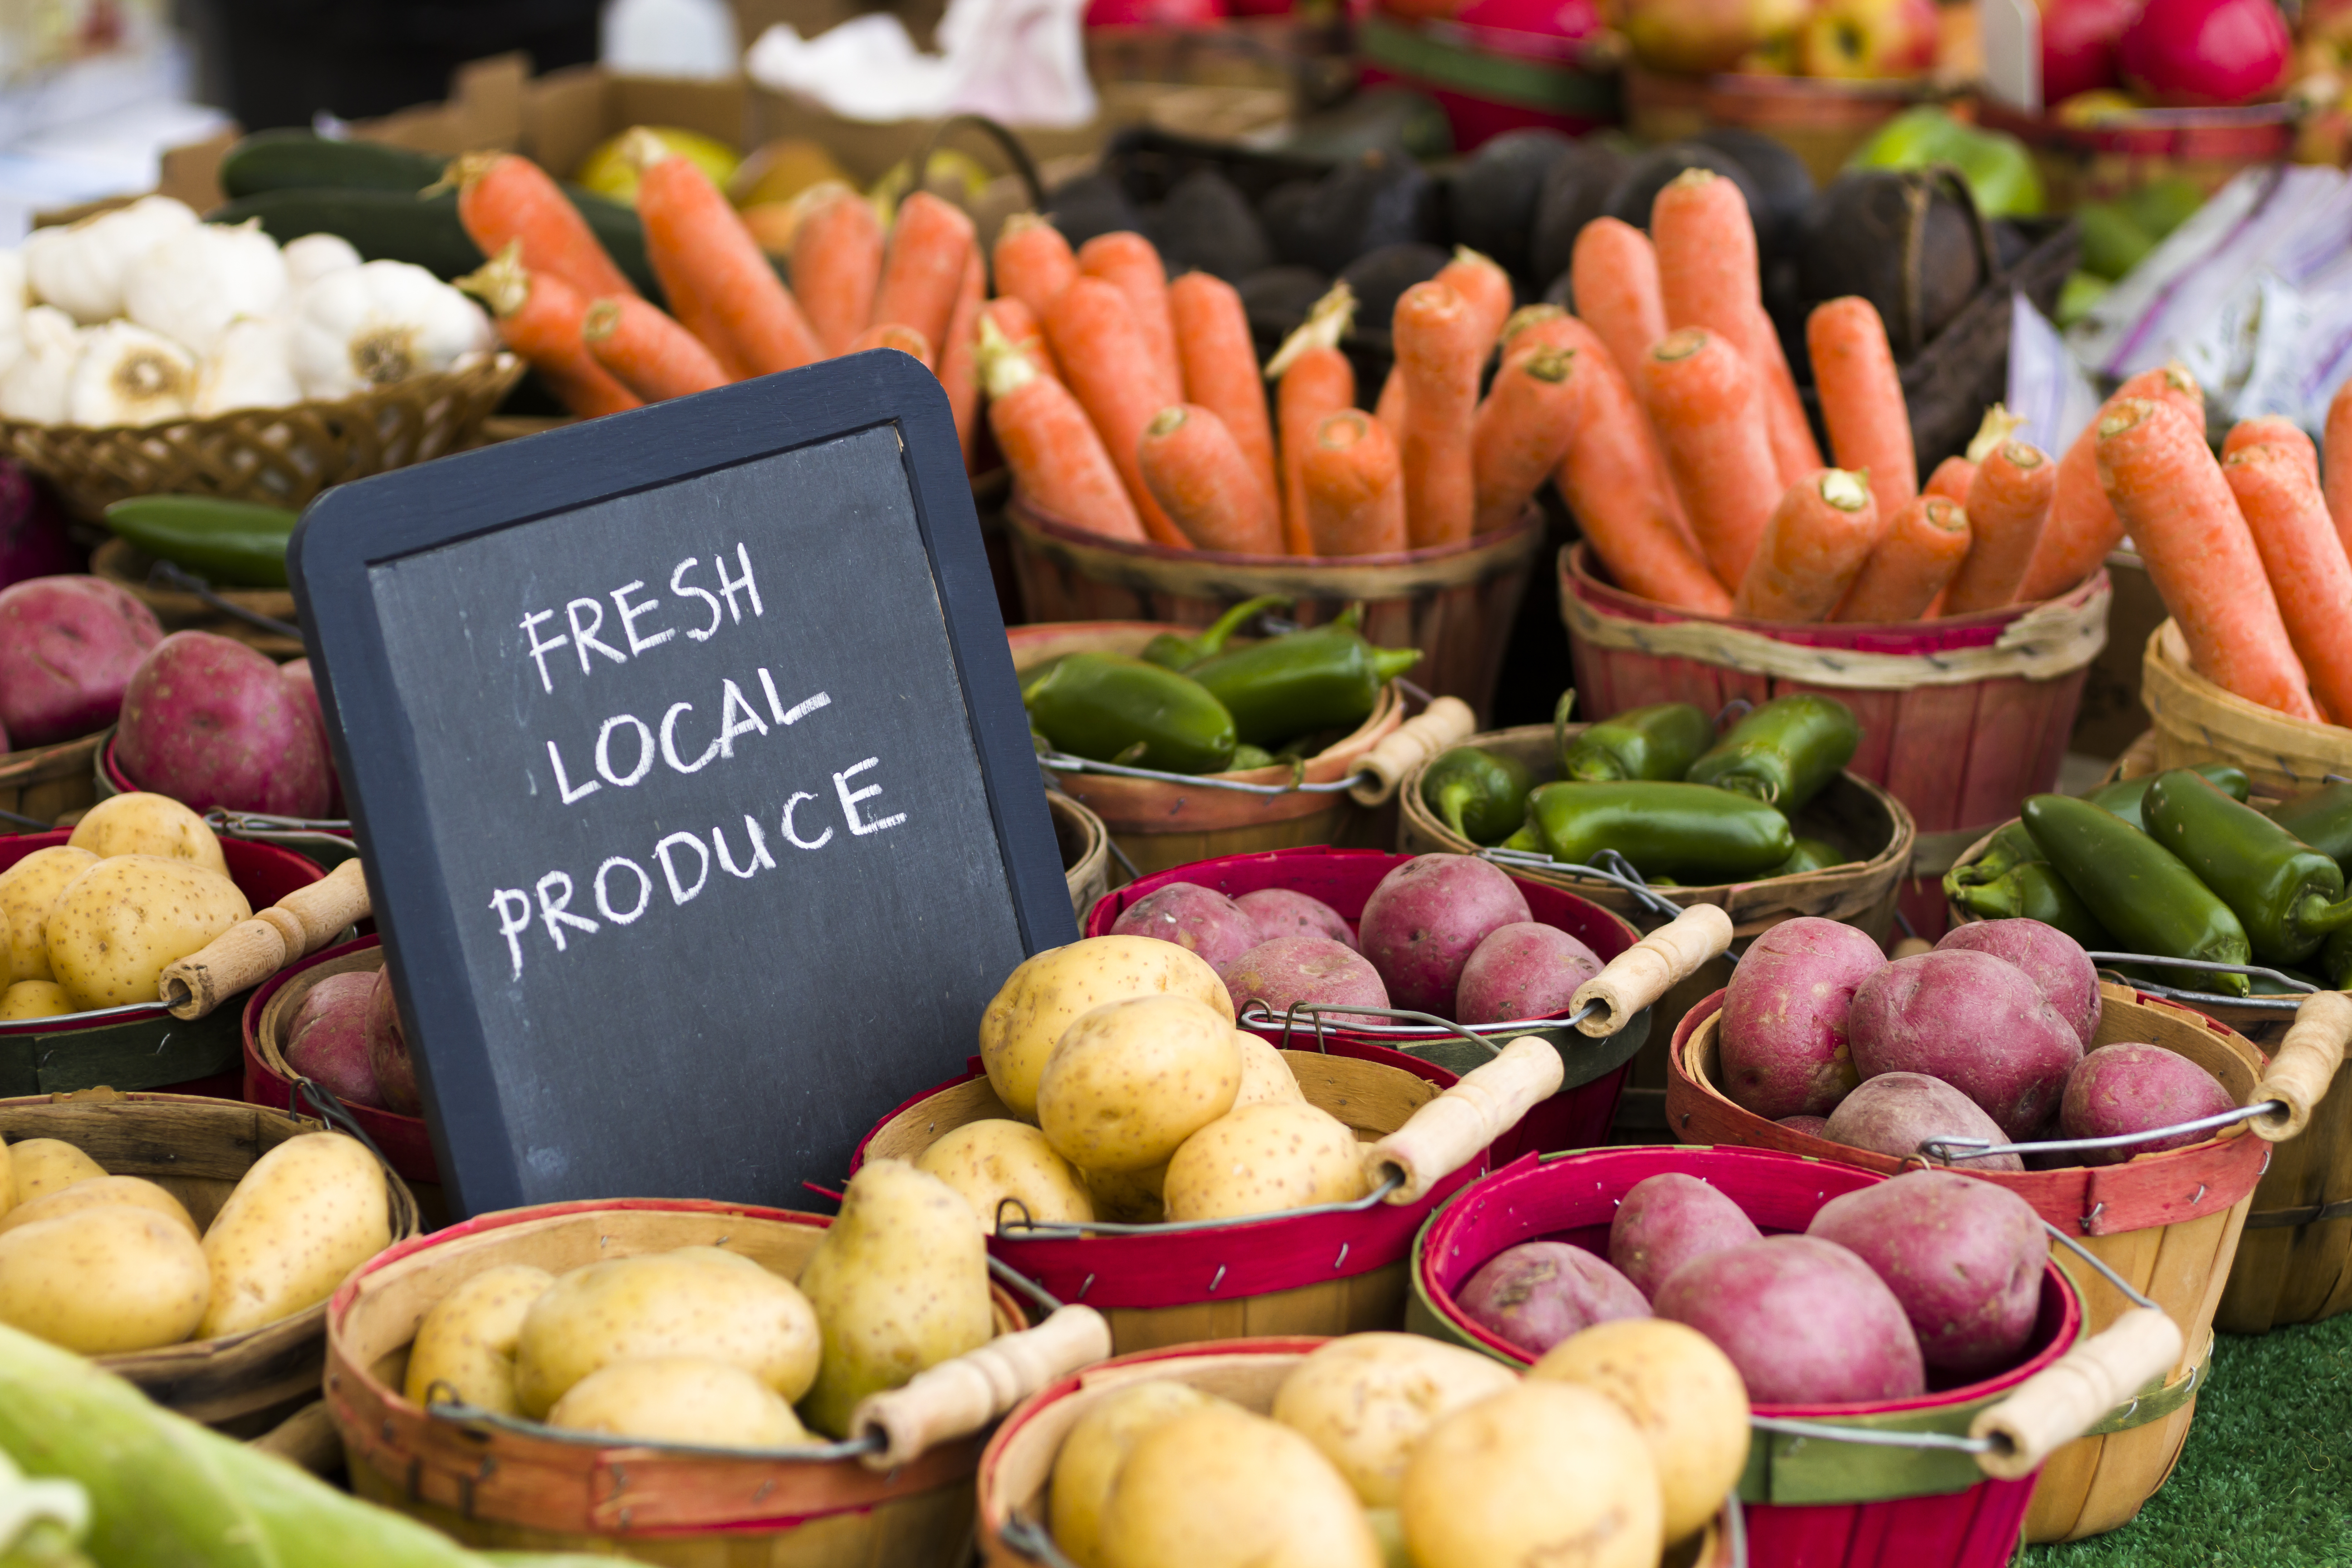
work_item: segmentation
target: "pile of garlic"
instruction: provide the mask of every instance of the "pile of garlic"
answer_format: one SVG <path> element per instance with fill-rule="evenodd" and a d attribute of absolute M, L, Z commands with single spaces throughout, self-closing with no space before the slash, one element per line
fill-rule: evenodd
<path fill-rule="evenodd" d="M 206 225 L 184 204 L 152 195 L 71 226 L 37 229 L 19 251 L 0 251 L 0 416 L 32 423 L 94 427 L 144 426 L 188 416 L 337 398 L 450 366 L 493 347 L 494 332 L 481 308 L 422 268 L 395 261 L 363 262 L 346 240 L 316 233 L 280 247 L 253 221 L 238 226 Z"/>

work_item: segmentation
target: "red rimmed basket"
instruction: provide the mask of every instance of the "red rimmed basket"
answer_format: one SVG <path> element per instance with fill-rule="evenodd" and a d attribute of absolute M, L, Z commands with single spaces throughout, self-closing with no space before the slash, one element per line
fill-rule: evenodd
<path fill-rule="evenodd" d="M 299 819 L 270 817 L 253 814 L 225 812 L 216 808 L 205 816 L 225 840 L 232 837 L 289 848 L 314 860 L 328 870 L 359 854 L 349 821 L 328 821 L 291 826 Z M 95 799 L 101 800 L 143 789 L 124 773 L 114 756 L 116 731 L 111 726 L 94 738 L 92 766 L 95 777 Z"/>

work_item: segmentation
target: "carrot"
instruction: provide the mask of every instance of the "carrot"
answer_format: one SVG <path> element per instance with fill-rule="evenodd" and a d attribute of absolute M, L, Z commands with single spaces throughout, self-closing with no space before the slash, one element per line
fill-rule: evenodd
<path fill-rule="evenodd" d="M 486 257 L 495 257 L 514 242 L 522 244 L 521 264 L 528 272 L 559 277 L 583 299 L 634 296 L 638 292 L 606 253 L 562 189 L 535 162 L 511 153 L 490 153 L 462 155 L 450 165 L 442 183 L 457 184 L 457 210 L 462 226 Z"/>
<path fill-rule="evenodd" d="M 1842 468 L 1866 473 L 1874 500 L 1882 515 L 1890 518 L 1918 493 L 1916 466 L 1904 393 L 1883 322 L 1875 307 L 1866 299 L 1850 295 L 1818 305 L 1807 319 L 1807 343 L 1833 454 Z"/>
<path fill-rule="evenodd" d="M 2222 444 L 2221 455 L 2224 461 L 2247 447 L 2261 445 L 2275 445 L 2288 447 L 2309 469 L 2316 484 L 2319 479 L 2319 452 L 2309 437 L 2289 418 L 2271 414 L 2240 421 L 2230 429 Z"/>
<path fill-rule="evenodd" d="M 1409 540 L 1413 549 L 1455 542 L 1470 538 L 1475 514 L 1475 491 L 1472 468 L 1472 438 L 1482 361 L 1490 344 L 1480 314 L 1449 286 L 1432 280 L 1412 286 L 1401 296 L 1393 317 L 1392 338 L 1404 388 L 1404 439 L 1401 444 Z"/>
<path fill-rule="evenodd" d="M 1337 346 L 1351 325 L 1355 300 L 1349 286 L 1341 281 L 1315 304 L 1305 322 L 1292 332 L 1265 366 L 1265 376 L 1276 382 L 1276 416 L 1286 547 L 1291 554 L 1306 555 L 1318 553 L 1312 540 L 1304 482 L 1304 460 L 1321 418 L 1351 406 L 1356 392 L 1352 364 Z"/>
<path fill-rule="evenodd" d="M 1082 276 L 1063 291 L 1045 318 L 1048 338 L 1063 368 L 1068 387 L 1097 429 L 1152 542 L 1189 548 L 1189 539 L 1153 498 L 1141 472 L 1137 450 L 1146 426 L 1167 403 L 1158 402 L 1149 376 L 1139 374 L 1146 352 L 1127 296 L 1105 280 Z"/>
<path fill-rule="evenodd" d="M 1139 542 L 1147 538 L 1135 507 L 1097 430 L 1066 387 L 1038 368 L 1030 355 L 999 331 L 992 318 L 982 316 L 977 349 L 978 369 L 987 395 L 990 426 L 1021 494 L 1041 511 L 1065 523 L 1111 538 Z"/>
<path fill-rule="evenodd" d="M 2111 400 L 2093 428 L 2098 472 L 2113 509 L 2138 548 L 2155 586 L 2179 626 L 2196 668 L 2209 679 L 2242 698 L 2304 720 L 2320 721 L 2305 668 L 2292 645 L 2260 552 L 2226 477 L 2206 446 L 2201 430 L 2147 398 Z M 2334 606 L 2341 629 L 2342 600 Z"/>
<path fill-rule="evenodd" d="M 1819 622 L 1835 610 L 1886 531 L 1863 475 L 1830 468 L 1807 476 L 1785 491 L 1774 508 L 1754 558 L 1733 599 L 1733 613 L 1748 618 L 1781 622 Z"/>
<path fill-rule="evenodd" d="M 2348 552 L 2352 552 L 2352 379 L 2348 379 L 2333 395 L 2324 427 L 2326 462 L 2324 489 L 2337 531 Z"/>
<path fill-rule="evenodd" d="M 976 246 L 971 220 L 951 204 L 919 189 L 900 204 L 890 235 L 870 320 L 874 322 L 900 322 L 920 332 L 928 343 L 943 344 L 962 286 L 967 259 Z"/>
<path fill-rule="evenodd" d="M 1647 347 L 1667 334 L 1656 254 L 1647 235 L 1619 219 L 1605 216 L 1588 222 L 1576 237 L 1571 258 L 1571 286 L 1580 316 L 1601 336 L 1621 373 L 1630 378 L 1639 374 Z"/>
<path fill-rule="evenodd" d="M 906 353 L 930 368 L 933 351 L 930 345 L 916 329 L 898 322 L 878 322 L 863 330 L 852 342 L 846 352 L 852 353 L 887 348 Z"/>
<path fill-rule="evenodd" d="M 872 204 L 843 183 L 827 181 L 809 188 L 793 200 L 796 214 L 789 254 L 791 287 L 824 351 L 829 355 L 840 355 L 873 319 L 873 303 L 881 268 L 884 241 L 880 224 Z"/>
<path fill-rule="evenodd" d="M 1351 407 L 1322 417 L 1315 426 L 1300 459 L 1310 553 L 1319 557 L 1351 556 L 1399 552 L 1408 548 L 1401 460 L 1394 443 L 1377 419 Z"/>
<path fill-rule="evenodd" d="M 1665 507 L 1686 546 L 1696 552 L 1697 542 L 1681 498 L 1675 490 L 1657 430 L 1641 408 L 1638 393 L 1641 360 L 1631 376 L 1623 372 L 1597 330 L 1557 305 L 1540 304 L 1520 308 L 1507 322 L 1502 340 L 1505 363 L 1542 344 L 1594 356 L 1586 374 L 1609 378 L 1632 400 L 1639 416 L 1633 422 L 1633 433 L 1643 447 L 1643 466 L 1660 502 Z"/>
<path fill-rule="evenodd" d="M 1392 364 L 1375 405 L 1375 415 L 1388 429 L 1393 440 L 1402 444 L 1405 432 L 1406 388 L 1401 367 Z"/>
<path fill-rule="evenodd" d="M 1998 608 L 2014 601 L 2042 531 L 2055 485 L 2058 465 L 2037 448 L 2022 442 L 2006 441 L 1977 467 L 1965 506 L 1971 534 L 1969 552 L 1949 586 L 1938 614 L 1955 616 Z"/>
<path fill-rule="evenodd" d="M 1058 380 L 1060 375 L 1039 321 L 1024 301 L 1015 297 L 1000 297 L 984 302 L 980 318 L 994 323 L 1000 335 L 1014 349 L 1026 354 L 1038 372 Z"/>
<path fill-rule="evenodd" d="M 2100 566 L 2122 539 L 2126 531 L 2101 483 L 2096 451 L 2097 426 L 2124 402 L 2152 399 L 2174 409 L 2200 437 L 2204 427 L 2202 394 L 2192 375 L 2177 363 L 2130 377 L 2105 405 L 2061 459 L 2051 506 L 2032 564 L 2017 594 L 2021 602 L 2037 602 L 2071 589 Z"/>
<path fill-rule="evenodd" d="M 2334 721 L 2352 719 L 2352 636 L 2347 636 L 2346 616 L 2352 607 L 2352 565 L 2336 531 L 2315 470 L 2296 450 L 2284 443 L 2255 443 L 2226 458 L 2221 469 L 2262 561 L 2290 642 L 2307 676 L 2312 695 Z"/>
<path fill-rule="evenodd" d="M 1280 498 L 1268 400 L 1241 297 L 1232 286 L 1209 273 L 1189 272 L 1170 286 L 1168 297 L 1186 401 L 1214 410 L 1240 448 L 1271 500 Z"/>
<path fill-rule="evenodd" d="M 1539 344 L 1507 358 L 1475 419 L 1472 444 L 1475 501 L 1473 534 L 1496 531 L 1517 521 L 1546 477 L 1557 468 L 1571 438 L 1580 389 L 1570 383 L 1576 351 Z"/>
<path fill-rule="evenodd" d="M 1742 581 L 1778 497 L 1783 492 L 1766 433 L 1753 369 L 1729 341 L 1695 327 L 1672 332 L 1649 351 L 1644 369 L 1643 401 L 1657 429 L 1673 479 L 1706 561 L 1727 589 Z"/>
<path fill-rule="evenodd" d="M 1946 458 L 1937 468 L 1919 493 L 1926 495 L 1937 495 L 1964 506 L 1979 466 L 1963 457 Z"/>
<path fill-rule="evenodd" d="M 1164 267 L 1157 250 L 1145 237 L 1127 230 L 1096 236 L 1080 247 L 1076 258 L 1080 273 L 1112 284 L 1129 300 L 1145 352 L 1143 361 L 1125 367 L 1125 374 L 1146 376 L 1163 407 L 1182 401 L 1182 377 L 1176 351 Z"/>
<path fill-rule="evenodd" d="M 1654 203 L 1651 226 L 1666 321 L 1671 328 L 1702 327 L 1727 340 L 1748 361 L 1758 381 L 1759 406 L 1780 481 L 1774 492 L 1823 465 L 1774 326 L 1762 306 L 1756 237 L 1751 216 L 1736 183 L 1705 169 L 1688 169 L 1662 189 Z"/>
<path fill-rule="evenodd" d="M 478 271 L 457 280 L 457 287 L 482 300 L 489 307 L 503 341 L 529 362 L 563 404 L 574 413 L 588 417 L 640 406 L 643 402 L 594 360 L 581 335 L 587 303 L 570 285 L 551 274 L 533 277 L 520 266 L 521 241 L 511 241 Z"/>
<path fill-rule="evenodd" d="M 1139 464 L 1155 499 L 1197 548 L 1245 554 L 1278 555 L 1284 552 L 1280 521 L 1272 493 L 1262 484 L 1238 443 L 1212 409 L 1188 403 L 1163 409 L 1147 425 L 1139 447 Z"/>
<path fill-rule="evenodd" d="M 1038 321 L 1044 321 L 1065 289 L 1079 275 L 1078 265 L 1067 242 L 1046 218 L 1025 213 L 1008 217 L 1000 230 L 992 254 L 995 283 L 1000 295 L 1020 300 Z"/>
<path fill-rule="evenodd" d="M 980 391 L 976 363 L 976 339 L 978 317 L 985 298 L 984 263 L 976 246 L 967 250 L 965 275 L 949 329 L 947 342 L 939 353 L 935 373 L 948 395 L 968 473 L 972 470 L 978 458 Z"/>
<path fill-rule="evenodd" d="M 1964 509 L 1941 497 L 1918 497 L 1896 511 L 1885 526 L 1883 536 L 1830 619 L 1843 623 L 1912 622 L 1924 616 L 1958 571 L 1970 546 L 1970 525 Z"/>
<path fill-rule="evenodd" d="M 582 338 L 593 360 L 633 394 L 648 403 L 727 385 L 730 378 L 705 345 L 667 314 L 635 295 L 598 299 L 587 307 L 582 324 Z"/>
<path fill-rule="evenodd" d="M 720 363 L 740 377 L 791 370 L 824 358 L 824 351 L 775 269 L 717 186 L 693 161 L 671 153 L 650 132 L 632 132 L 631 151 L 642 166 L 635 205 L 644 223 L 648 258 L 680 322 L 705 342 Z"/>
<path fill-rule="evenodd" d="M 1580 390 L 1570 442 L 1554 480 L 1594 552 L 1622 587 L 1661 603 L 1697 614 L 1722 615 L 1729 613 L 1732 595 L 1717 580 L 1686 533 L 1670 486 L 1643 437 L 1650 426 L 1634 395 L 1597 338 L 1589 349 L 1577 352 L 1570 379 Z"/>
<path fill-rule="evenodd" d="M 1482 359 L 1494 349 L 1513 310 L 1514 289 L 1509 275 L 1491 258 L 1465 246 L 1457 246 L 1451 259 L 1434 275 L 1433 280 L 1454 289 L 1471 311 L 1483 345 Z"/>

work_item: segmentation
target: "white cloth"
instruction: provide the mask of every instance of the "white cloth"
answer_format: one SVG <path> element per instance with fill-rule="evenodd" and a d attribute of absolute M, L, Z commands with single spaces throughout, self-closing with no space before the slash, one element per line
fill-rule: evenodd
<path fill-rule="evenodd" d="M 761 87 L 800 98 L 847 119 L 871 122 L 927 119 L 961 112 L 983 113 L 1011 126 L 1070 127 L 1093 120 L 1098 105 L 1085 66 L 1082 28 L 1085 0 L 951 0 L 938 29 L 939 55 L 919 53 L 899 19 L 885 12 L 862 16 L 808 40 L 786 23 L 772 26 L 746 55 L 746 73 Z"/>

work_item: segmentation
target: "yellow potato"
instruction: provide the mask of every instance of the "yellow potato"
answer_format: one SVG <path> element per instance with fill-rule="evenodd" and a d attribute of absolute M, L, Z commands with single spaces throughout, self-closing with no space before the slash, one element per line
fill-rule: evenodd
<path fill-rule="evenodd" d="M 77 1010 L 60 985 L 47 980 L 26 980 L 11 984 L 0 995 L 0 1020 L 15 1020 L 68 1016 Z"/>
<path fill-rule="evenodd" d="M 1305 1096 L 1286 1061 L 1274 1046 L 1249 1031 L 1236 1030 L 1234 1039 L 1242 1058 L 1242 1076 L 1234 1108 L 1262 1102 L 1304 1102 Z"/>
<path fill-rule="evenodd" d="M 353 1269 L 391 1244 L 389 1202 L 382 1167 L 363 1145 L 337 1132 L 296 1136 L 270 1150 L 240 1179 L 203 1238 L 204 1251 L 212 1269 L 212 1295 L 198 1331 L 201 1339 L 237 1333 L 285 1319 L 325 1300 Z"/>
<path fill-rule="evenodd" d="M 1095 1404 L 1068 1429 L 1055 1459 L 1048 1504 L 1048 1531 L 1058 1549 L 1080 1568 L 1102 1568 L 1099 1538 L 1101 1512 L 1121 1467 L 1140 1436 L 1165 1422 L 1214 1402 L 1213 1397 L 1181 1382 L 1164 1380 L 1139 1384 L 1118 1391 Z"/>
<path fill-rule="evenodd" d="M 83 1355 L 100 1355 L 150 1349 L 185 1341 L 203 1317 L 208 1288 L 205 1257 L 189 1231 L 149 1208 L 117 1205 L 88 1209 L 14 1228 L 0 1237 L 0 1322 Z"/>
<path fill-rule="evenodd" d="M 1391 1509 L 1397 1505 L 1406 1462 L 1412 1447 L 1438 1421 L 1458 1409 L 1508 1390 L 1521 1381 L 1516 1372 L 1486 1355 L 1411 1333 L 1367 1332 L 1338 1337 L 1309 1354 L 1286 1379 L 1276 1395 L 1272 1416 L 1307 1437 L 1333 1463 L 1367 1508 Z"/>
<path fill-rule="evenodd" d="M 1057 1152 L 1083 1170 L 1117 1173 L 1146 1170 L 1167 1162 L 1187 1137 L 1230 1110 L 1241 1079 L 1241 1057 L 1230 1018 L 1188 995 L 1160 994 L 1111 1003 L 1081 1016 L 1064 1034 L 1037 1084 L 1038 1125 Z"/>
<path fill-rule="evenodd" d="M 1167 1167 L 1164 1163 L 1141 1172 L 1123 1173 L 1080 1171 L 1098 1220 L 1128 1224 L 1158 1224 L 1166 1218 L 1163 1193 Z"/>
<path fill-rule="evenodd" d="M 970 1202 L 986 1229 L 995 1231 L 1002 1200 L 1016 1198 L 1034 1222 L 1095 1220 L 1093 1202 L 1076 1170 L 1056 1153 L 1036 1128 L 1022 1122 L 991 1119 L 965 1124 L 937 1140 L 913 1162 L 916 1168 L 940 1179 Z M 1018 1220 L 1020 1212 L 1007 1208 L 1008 1216 Z"/>
<path fill-rule="evenodd" d="M 42 1194 L 0 1215 L 0 1235 L 22 1226 L 90 1208 L 111 1206 L 146 1207 L 182 1226 L 193 1240 L 201 1233 L 184 1207 L 172 1194 L 154 1183 L 138 1177 L 109 1175 L 88 1178 Z"/>
<path fill-rule="evenodd" d="M 1361 1148 L 1348 1127 L 1326 1111 L 1305 1102 L 1277 1101 L 1242 1107 L 1192 1133 L 1170 1159 L 1164 1194 L 1169 1219 L 1185 1221 L 1270 1213 L 1354 1200 L 1369 1192 L 1361 1164 Z"/>
<path fill-rule="evenodd" d="M 47 933 L 50 970 L 79 1009 L 86 1009 L 158 1002 L 158 976 L 163 967 L 197 951 L 252 912 L 247 898 L 226 877 L 184 861 L 144 855 L 124 855 L 99 860 L 61 890 L 47 914 Z"/>
<path fill-rule="evenodd" d="M 1528 1377 L 1582 1385 L 1607 1397 L 1622 1408 L 1640 1431 L 1655 1463 L 1662 1496 L 1665 1539 L 1676 1542 L 1703 1527 L 1720 1508 L 1747 1465 L 1750 1408 L 1742 1379 L 1728 1357 L 1704 1335 L 1682 1323 L 1644 1317 L 1599 1323 L 1558 1343 L 1531 1368 Z"/>
<path fill-rule="evenodd" d="M 1419 1568 L 1484 1568 L 1559 1560 L 1584 1568 L 1655 1568 L 1664 1544 L 1659 1487 L 1648 1447 L 1631 1420 L 1613 1402 L 1592 1391 L 1557 1382 L 1523 1381 L 1519 1386 L 1459 1410 L 1436 1425 L 1411 1452 L 1403 1478 L 1399 1504 L 1411 1555 Z M 1580 1548 L 1572 1558 L 1560 1552 L 1563 1542 Z"/>
<path fill-rule="evenodd" d="M 229 875 L 217 837 L 202 816 L 176 799 L 159 794 L 133 791 L 101 801 L 84 815 L 68 839 L 68 846 L 105 858 L 135 854 L 184 860 L 225 877 Z"/>
<path fill-rule="evenodd" d="M 549 1271 L 527 1265 L 514 1264 L 491 1268 L 465 1280 L 425 1314 L 412 1346 L 404 1387 L 405 1397 L 420 1405 L 428 1403 L 435 1383 L 446 1384 L 460 1401 L 505 1415 L 520 1415 L 515 1391 L 514 1355 L 522 1323 L 530 1306 L 555 1282 Z"/>
<path fill-rule="evenodd" d="M 56 1139 L 36 1139 L 23 1140 L 11 1147 L 16 1204 L 23 1205 L 80 1182 L 108 1174 L 80 1148 Z"/>
<path fill-rule="evenodd" d="M 12 983 L 54 980 L 47 951 L 46 919 L 59 892 L 100 858 L 89 851 L 67 845 L 35 850 L 0 874 L 0 922 L 5 922 L 7 957 L 6 978 Z"/>
<path fill-rule="evenodd" d="M 1219 1012 L 1229 1026 L 1234 1018 L 1231 998 L 1211 965 L 1186 948 L 1150 937 L 1110 936 L 1088 939 L 1035 954 L 1013 971 L 984 1012 L 978 1037 L 983 1066 L 999 1100 L 1020 1120 L 1036 1120 L 1039 1082 L 1047 1062 L 1066 1031 L 1082 1015 L 1114 1001 L 1171 994 L 1189 996 Z"/>
<path fill-rule="evenodd" d="M 788 1402 L 797 1399 L 814 1379 L 821 1346 L 816 1315 L 799 1288 L 743 1257 L 709 1246 L 607 1260 L 570 1271 L 530 1304 L 514 1350 L 517 1400 L 525 1415 L 542 1418 L 571 1388 L 593 1372 L 622 1361 L 688 1356 L 724 1362 L 750 1372 Z"/>
<path fill-rule="evenodd" d="M 788 1404 L 758 1377 L 736 1365 L 709 1358 L 681 1356 L 618 1362 L 599 1369 L 572 1386 L 547 1415 L 548 1425 L 641 1439 L 744 1448 L 776 1448 L 805 1444 L 810 1438 Z"/>
<path fill-rule="evenodd" d="M 1354 1492 L 1307 1439 L 1276 1423 L 1229 1405 L 1213 1405 L 1165 1421 L 1139 1437 L 1120 1468 L 1102 1512 L 1100 1539 L 1103 1568 L 1381 1568 L 1381 1552 Z M 1496 1568 L 1517 1560 L 1496 1559 L 1482 1568 Z"/>

